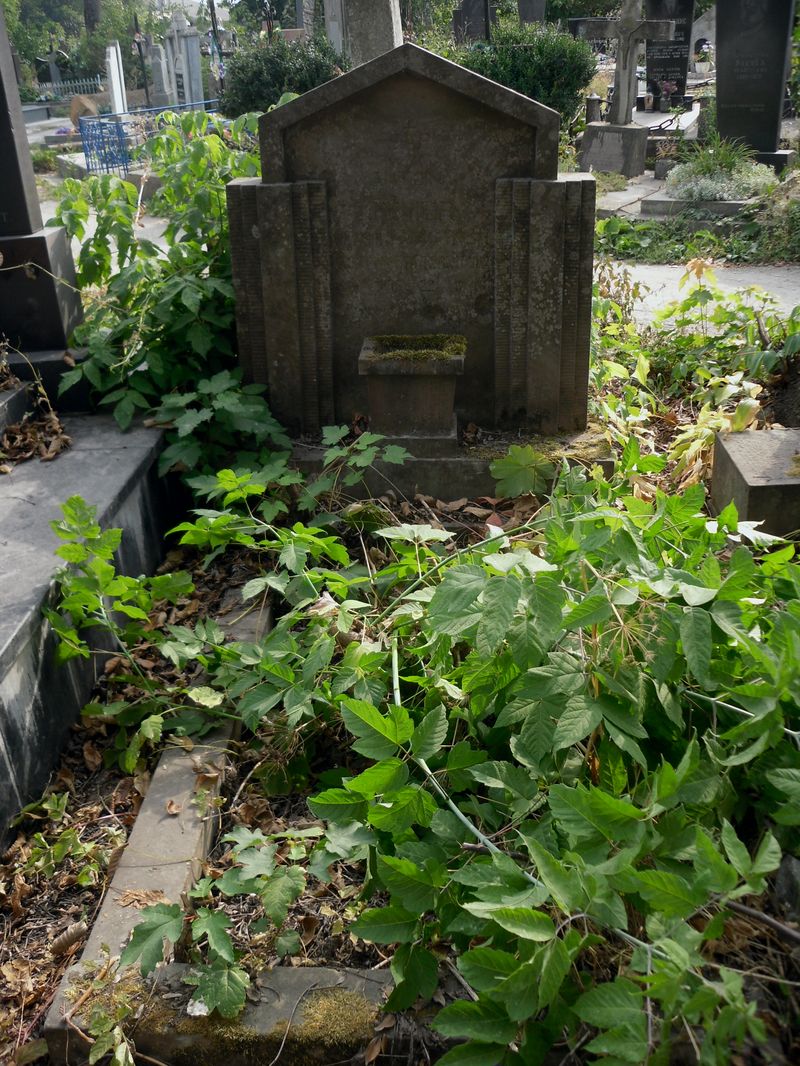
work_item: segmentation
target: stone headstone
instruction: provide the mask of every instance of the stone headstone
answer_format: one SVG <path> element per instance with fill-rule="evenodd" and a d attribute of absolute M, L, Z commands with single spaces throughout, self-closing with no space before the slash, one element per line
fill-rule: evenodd
<path fill-rule="evenodd" d="M 453 32 L 456 40 L 460 42 L 475 40 L 486 40 L 489 36 L 491 27 L 487 26 L 485 0 L 462 0 L 461 4 L 453 13 Z M 496 24 L 498 16 L 497 9 L 494 5 L 490 5 L 490 21 L 492 25 Z"/>
<path fill-rule="evenodd" d="M 171 82 L 174 86 L 175 104 L 201 103 L 205 97 L 203 85 L 201 61 L 200 35 L 194 27 L 188 24 L 186 16 L 176 11 L 165 40 Z"/>
<path fill-rule="evenodd" d="M 106 68 L 108 83 L 108 88 L 111 100 L 111 114 L 118 114 L 126 113 L 128 108 L 121 54 L 119 42 L 115 40 L 106 47 Z"/>
<path fill-rule="evenodd" d="M 518 0 L 518 7 L 520 23 L 524 24 L 541 22 L 545 21 L 546 0 Z"/>
<path fill-rule="evenodd" d="M 63 227 L 43 227 L 35 180 L 3 11 L 0 5 L 0 159 L 4 160 L 0 172 L 0 260 L 4 269 L 0 283 L 0 330 L 13 346 L 25 351 L 65 348 L 70 334 L 81 319 L 80 299 L 75 289 L 75 273 L 68 239 Z"/>
<path fill-rule="evenodd" d="M 164 45 L 148 42 L 147 49 L 147 55 L 150 63 L 153 83 L 152 102 L 154 107 L 164 107 L 177 104 L 177 93 L 167 51 Z"/>
<path fill-rule="evenodd" d="M 12 45 L 11 52 L 12 62 L 17 83 L 19 85 L 23 84 L 22 64 L 19 55 Z"/>
<path fill-rule="evenodd" d="M 272 411 L 290 430 L 310 433 L 368 410 L 367 384 L 357 365 L 365 339 L 396 334 L 459 334 L 467 339 L 467 355 L 455 392 L 455 409 L 463 424 L 525 426 L 544 432 L 580 429 L 586 424 L 594 214 L 594 180 L 585 174 L 558 175 L 559 116 L 555 111 L 414 45 L 405 44 L 261 117 L 259 127 L 263 177 L 233 181 L 227 186 L 240 359 L 248 379 L 267 384 Z"/>
<path fill-rule="evenodd" d="M 345 55 L 354 66 L 365 63 L 403 43 L 402 28 L 400 16 L 399 0 L 324 0 L 326 33 L 335 50 Z"/>
<path fill-rule="evenodd" d="M 689 64 L 692 48 L 691 40 L 695 0 L 646 0 L 646 12 L 648 19 L 674 21 L 675 29 L 672 40 L 648 40 L 646 46 L 646 71 L 648 90 L 658 96 L 661 92 L 661 85 L 665 82 L 674 82 L 677 87 L 675 91 L 681 96 L 685 95 Z"/>
<path fill-rule="evenodd" d="M 99 109 L 97 104 L 91 97 L 80 94 L 75 94 L 72 98 L 70 104 L 70 120 L 75 130 L 79 130 L 79 121 L 81 117 L 90 116 L 95 116 L 99 114 Z"/>
<path fill-rule="evenodd" d="M 691 42 L 692 54 L 697 53 L 699 44 L 707 41 L 714 49 L 716 46 L 716 7 L 712 6 L 693 23 L 691 34 Z"/>
<path fill-rule="evenodd" d="M 742 141 L 760 153 L 775 153 L 778 148 L 795 5 L 794 0 L 728 0 L 717 9 L 717 123 L 720 134 L 725 138 Z"/>

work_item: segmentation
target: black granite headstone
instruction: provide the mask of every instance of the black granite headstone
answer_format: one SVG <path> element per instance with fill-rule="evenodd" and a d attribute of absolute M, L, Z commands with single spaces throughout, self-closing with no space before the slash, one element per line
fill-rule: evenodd
<path fill-rule="evenodd" d="M 458 8 L 453 11 L 453 30 L 456 40 L 462 42 L 466 41 L 487 39 L 489 34 L 487 25 L 485 0 L 462 0 Z M 491 23 L 495 24 L 497 20 L 497 9 L 492 2 L 489 9 Z"/>
<path fill-rule="evenodd" d="M 524 24 L 541 22 L 545 21 L 546 0 L 518 0 L 518 7 L 520 23 Z"/>
<path fill-rule="evenodd" d="M 717 5 L 717 123 L 720 134 L 727 139 L 742 141 L 760 153 L 775 153 L 778 147 L 795 4 L 795 0 L 728 0 Z"/>
<path fill-rule="evenodd" d="M 675 93 L 681 96 L 685 95 L 691 47 L 691 34 L 694 17 L 695 0 L 646 0 L 646 15 L 648 19 L 669 19 L 675 22 L 675 31 L 673 40 L 646 41 L 646 72 L 648 91 L 660 96 L 662 83 L 673 83 L 677 86 Z"/>
<path fill-rule="evenodd" d="M 75 288 L 75 275 L 68 238 L 62 227 L 43 227 L 40 207 L 9 41 L 2 9 L 0 5 L 0 166 L 0 258 L 3 268 L 0 278 L 0 331 L 14 347 L 30 350 L 58 349 L 66 346 L 69 335 L 81 318 L 81 304 Z"/>

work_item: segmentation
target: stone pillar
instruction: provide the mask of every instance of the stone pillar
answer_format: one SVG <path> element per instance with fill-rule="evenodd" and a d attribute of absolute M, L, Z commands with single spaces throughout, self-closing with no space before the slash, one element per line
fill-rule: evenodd
<path fill-rule="evenodd" d="M 185 103 L 201 103 L 205 98 L 202 75 L 200 41 L 200 35 L 194 27 L 188 26 L 179 33 L 179 40 L 183 71 L 185 95 Z"/>
<path fill-rule="evenodd" d="M 72 331 L 81 320 L 81 303 L 75 288 L 75 273 L 68 239 L 62 227 L 43 227 L 34 174 L 3 11 L 0 6 L 0 159 L 4 160 L 0 172 L 0 257 L 4 269 L 0 276 L 0 329 L 14 347 L 27 351 L 65 348 Z"/>
<path fill-rule="evenodd" d="M 344 0 L 324 0 L 324 14 L 326 35 L 334 50 L 341 54 L 345 53 L 345 27 Z"/>
<path fill-rule="evenodd" d="M 119 41 L 114 40 L 106 47 L 106 65 L 108 80 L 108 85 L 111 98 L 111 114 L 124 114 L 128 109 Z"/>

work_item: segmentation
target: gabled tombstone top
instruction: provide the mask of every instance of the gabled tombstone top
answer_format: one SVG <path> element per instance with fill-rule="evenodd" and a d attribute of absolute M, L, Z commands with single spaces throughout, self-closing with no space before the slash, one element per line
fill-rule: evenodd
<path fill-rule="evenodd" d="M 276 183 L 303 179 L 302 162 L 292 145 L 293 133 L 305 125 L 318 122 L 330 111 L 330 123 L 338 124 L 340 113 L 351 105 L 357 108 L 359 95 L 397 78 L 412 78 L 433 83 L 487 109 L 487 119 L 492 111 L 502 120 L 514 120 L 530 132 L 531 157 L 528 178 L 556 180 L 558 175 L 558 145 L 560 118 L 558 112 L 523 95 L 496 83 L 408 42 L 260 117 L 259 128 L 263 181 Z M 410 123 L 414 121 L 414 113 L 410 109 L 406 117 Z M 471 162 L 466 158 L 463 163 L 468 167 Z"/>
<path fill-rule="evenodd" d="M 17 84 L 16 75 L 2 9 L 0 5 L 0 158 L 2 162 L 0 169 L 0 237 L 30 234 L 42 228 L 42 219 L 34 174 Z"/>

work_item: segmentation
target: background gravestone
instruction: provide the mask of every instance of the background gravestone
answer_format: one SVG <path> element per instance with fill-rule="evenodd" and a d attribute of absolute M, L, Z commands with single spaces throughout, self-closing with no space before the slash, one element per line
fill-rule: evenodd
<path fill-rule="evenodd" d="M 115 40 L 106 47 L 106 70 L 111 103 L 111 113 L 116 115 L 126 113 L 128 108 L 121 54 L 119 42 Z"/>
<path fill-rule="evenodd" d="M 781 122 L 795 4 L 793 0 L 728 0 L 717 7 L 717 123 L 720 134 L 725 138 L 742 141 L 762 155 L 764 161 L 775 162 L 780 136 Z"/>
<path fill-rule="evenodd" d="M 175 104 L 200 103 L 205 99 L 201 62 L 200 36 L 197 30 L 189 24 L 183 14 L 176 12 L 173 16 L 172 23 L 165 39 L 165 44 L 169 61 L 171 82 L 175 85 Z"/>
<path fill-rule="evenodd" d="M 173 73 L 170 64 L 166 48 L 161 44 L 148 41 L 147 46 L 147 57 L 150 64 L 153 82 L 152 101 L 154 107 L 165 107 L 177 103 L 177 93 L 174 83 Z"/>
<path fill-rule="evenodd" d="M 527 426 L 538 432 L 574 431 L 586 425 L 594 218 L 594 180 L 585 174 L 558 175 L 558 112 L 408 43 L 308 93 L 259 119 L 263 178 L 232 181 L 227 188 L 240 357 L 248 379 L 267 383 L 272 411 L 291 430 L 310 433 L 368 411 L 367 386 L 357 367 L 364 339 L 387 334 L 460 334 L 467 338 L 467 354 L 454 401 L 462 424 Z"/>
<path fill-rule="evenodd" d="M 335 50 L 344 54 L 354 66 L 361 65 L 402 44 L 402 28 L 400 14 L 399 0 L 325 0 L 325 20 L 327 37 Z"/>
<path fill-rule="evenodd" d="M 646 73 L 648 89 L 658 97 L 661 93 L 661 83 L 674 82 L 677 86 L 676 92 L 682 96 L 686 94 L 686 86 L 690 56 L 692 51 L 692 34 L 695 0 L 646 0 L 646 14 L 648 19 L 674 21 L 675 25 L 673 40 L 648 40 L 646 44 Z"/>
<path fill-rule="evenodd" d="M 519 19 L 522 24 L 542 22 L 545 20 L 546 0 L 518 0 Z"/>
<path fill-rule="evenodd" d="M 0 278 L 0 331 L 14 347 L 27 352 L 65 348 L 70 334 L 81 319 L 81 305 L 75 287 L 75 272 L 66 231 L 60 227 L 43 227 L 35 180 L 3 12 L 0 6 L 0 182 L 0 258 L 3 268 Z"/>
<path fill-rule="evenodd" d="M 485 0 L 462 0 L 461 4 L 453 13 L 453 31 L 455 39 L 460 42 L 487 39 L 489 31 L 487 25 Z M 496 6 L 490 5 L 490 20 L 492 24 L 496 24 L 498 15 Z"/>

